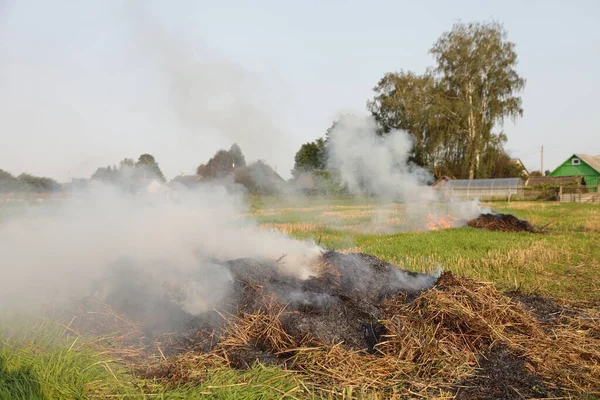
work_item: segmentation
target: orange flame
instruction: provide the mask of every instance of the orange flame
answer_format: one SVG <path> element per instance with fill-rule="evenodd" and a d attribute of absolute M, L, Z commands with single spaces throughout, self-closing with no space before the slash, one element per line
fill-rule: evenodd
<path fill-rule="evenodd" d="M 426 227 L 430 230 L 438 230 L 451 228 L 457 219 L 449 214 L 444 217 L 439 217 L 432 214 L 428 212 L 427 217 Z"/>

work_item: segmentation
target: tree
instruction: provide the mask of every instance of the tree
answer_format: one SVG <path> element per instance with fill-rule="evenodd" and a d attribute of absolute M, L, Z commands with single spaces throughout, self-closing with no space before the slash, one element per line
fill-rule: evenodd
<path fill-rule="evenodd" d="M 507 140 L 506 136 L 502 133 L 496 135 L 492 135 L 491 139 L 488 143 L 482 158 L 482 167 L 480 173 L 480 178 L 523 178 L 523 169 L 521 165 L 517 163 L 508 155 L 504 149 L 504 146 Z"/>
<path fill-rule="evenodd" d="M 430 51 L 436 59 L 438 65 L 435 71 L 439 76 L 442 87 L 458 104 L 454 109 L 460 122 L 460 132 L 466 146 L 466 163 L 469 179 L 475 178 L 479 172 L 483 152 L 492 135 L 492 129 L 506 117 L 516 118 L 522 115 L 521 98 L 514 95 L 525 87 L 525 82 L 514 69 L 517 63 L 517 55 L 514 49 L 515 44 L 507 41 L 507 33 L 498 22 L 484 23 L 455 24 L 452 30 L 443 34 Z"/>
<path fill-rule="evenodd" d="M 229 151 L 232 157 L 235 167 L 241 167 L 246 166 L 246 161 L 244 156 L 240 148 L 237 144 L 234 143 L 231 147 Z"/>
<path fill-rule="evenodd" d="M 38 192 L 49 192 L 58 191 L 61 189 L 61 185 L 56 181 L 50 178 L 44 177 L 39 177 L 24 173 L 17 177 L 18 180 L 24 183 L 24 185 L 28 190 Z"/>
<path fill-rule="evenodd" d="M 91 179 L 94 180 L 98 180 L 108 182 L 116 182 L 119 177 L 119 172 L 116 167 L 111 167 L 110 165 L 106 167 L 100 167 L 92 174 Z"/>
<path fill-rule="evenodd" d="M 406 130 L 415 138 L 411 161 L 432 171 L 436 176 L 449 175 L 468 178 L 491 176 L 497 172 L 490 170 L 496 161 L 507 161 L 498 145 L 503 146 L 502 134 L 493 132 L 493 128 L 504 121 L 505 117 L 517 117 L 522 115 L 521 99 L 514 95 L 524 87 L 525 82 L 514 70 L 517 60 L 514 44 L 506 41 L 506 34 L 501 25 L 495 23 L 473 24 L 456 24 L 450 32 L 444 33 L 430 51 L 436 58 L 437 66 L 421 75 L 403 71 L 386 74 L 374 89 L 376 96 L 366 105 L 381 126 L 381 135 L 396 129 Z"/>
<path fill-rule="evenodd" d="M 135 163 L 133 159 L 129 158 L 124 158 L 126 159 L 121 160 L 119 164 L 119 170 L 121 170 L 121 171 L 128 168 L 133 168 L 135 167 Z"/>
<path fill-rule="evenodd" d="M 158 163 L 157 163 L 152 155 L 146 153 L 141 155 L 135 165 L 135 168 L 141 171 L 144 178 L 154 178 L 164 182 L 166 181 L 162 172 L 159 167 Z"/>
<path fill-rule="evenodd" d="M 209 178 L 222 178 L 230 174 L 234 170 L 235 166 L 233 155 L 229 151 L 225 150 L 219 150 L 209 161 L 207 164 L 201 164 L 197 169 L 197 174 Z"/>
<path fill-rule="evenodd" d="M 442 164 L 453 164 L 460 152 L 461 147 L 454 144 L 452 134 L 456 127 L 452 109 L 454 105 L 451 99 L 447 96 L 436 77 L 429 71 L 422 75 L 401 71 L 397 73 L 388 73 L 380 80 L 374 90 L 376 94 L 375 98 L 367 103 L 368 108 L 381 127 L 381 133 L 386 134 L 393 130 L 405 130 L 414 137 L 414 145 L 410 160 L 416 164 L 434 171 L 439 168 L 452 169 L 452 166 Z"/>
<path fill-rule="evenodd" d="M 294 169 L 292 170 L 292 174 L 295 178 L 302 173 L 311 171 L 324 169 L 326 165 L 326 141 L 322 138 L 317 139 L 317 140 L 303 144 L 295 156 L 295 160 Z"/>
<path fill-rule="evenodd" d="M 5 193 L 18 192 L 23 190 L 24 183 L 18 179 L 8 172 L 0 169 L 0 193 Z"/>
<path fill-rule="evenodd" d="M 201 164 L 197 169 L 197 174 L 209 178 L 222 178 L 232 173 L 235 168 L 246 166 L 245 158 L 240 148 L 237 144 L 233 144 L 229 150 L 218 150 L 215 154 L 206 164 Z"/>

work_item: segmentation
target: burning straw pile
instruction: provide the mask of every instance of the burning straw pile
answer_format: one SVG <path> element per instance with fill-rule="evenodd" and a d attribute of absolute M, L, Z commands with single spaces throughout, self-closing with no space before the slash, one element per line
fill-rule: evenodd
<path fill-rule="evenodd" d="M 257 361 L 296 372 L 295 378 L 300 382 L 295 397 L 308 390 L 336 396 L 348 390 L 368 398 L 398 395 L 409 396 L 475 398 L 508 398 L 564 396 L 598 392 L 600 385 L 600 325 L 598 313 L 579 311 L 540 320 L 518 302 L 496 291 L 492 285 L 456 277 L 446 271 L 441 277 L 405 272 L 372 256 L 327 252 L 320 259 L 317 276 L 303 281 L 280 274 L 276 264 L 243 259 L 222 263 L 236 277 L 234 295 L 229 305 L 218 311 L 183 318 L 176 332 L 161 332 L 157 325 L 150 331 L 142 324 L 130 323 L 121 315 L 103 310 L 101 326 L 115 331 L 113 343 L 123 358 L 130 360 L 139 375 L 173 384 L 200 382 L 215 368 L 247 368 Z M 85 332 L 92 326 L 98 335 L 97 315 L 83 310 L 69 325 L 72 331 Z"/>
<path fill-rule="evenodd" d="M 514 216 L 509 214 L 493 213 L 485 213 L 467 222 L 467 225 L 476 228 L 494 231 L 513 232 L 526 232 L 537 233 L 537 231 L 533 225 L 527 221 L 519 219 Z"/>

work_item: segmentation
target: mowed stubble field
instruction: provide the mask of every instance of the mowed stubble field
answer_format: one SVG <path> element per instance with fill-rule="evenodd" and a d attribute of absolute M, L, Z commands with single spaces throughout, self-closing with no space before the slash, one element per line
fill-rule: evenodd
<path fill-rule="evenodd" d="M 600 245 L 600 205 L 539 202 L 488 203 L 495 211 L 511 213 L 540 227 L 576 207 L 573 212 L 550 226 L 545 234 L 490 232 L 467 227 L 447 230 L 392 233 L 407 219 L 402 205 L 375 206 L 366 202 L 315 199 L 298 204 L 255 197 L 248 215 L 265 229 L 277 229 L 293 237 L 318 241 L 322 246 L 338 250 L 369 253 L 409 270 L 429 272 L 439 266 L 455 274 L 494 284 L 500 291 L 515 291 L 546 296 L 567 304 L 583 304 L 587 307 L 600 307 Z M 0 399 L 139 398 L 224 398 L 314 398 L 320 396 L 301 384 L 292 373 L 275 368 L 258 365 L 247 371 L 237 371 L 226 368 L 212 372 L 207 380 L 198 385 L 165 386 L 155 381 L 139 379 L 104 347 L 101 338 L 73 337 L 64 328 L 38 316 L 24 315 L 0 323 L 0 330 L 7 336 L 0 343 Z"/>

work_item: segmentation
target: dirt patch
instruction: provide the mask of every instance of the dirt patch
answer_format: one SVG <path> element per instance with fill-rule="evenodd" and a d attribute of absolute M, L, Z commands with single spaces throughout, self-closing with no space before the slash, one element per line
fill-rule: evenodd
<path fill-rule="evenodd" d="M 504 294 L 520 304 L 535 316 L 541 323 L 548 324 L 556 323 L 564 313 L 571 315 L 575 314 L 574 313 L 563 308 L 553 299 L 536 295 L 527 295 L 520 292 L 516 292 L 512 291 Z"/>
<path fill-rule="evenodd" d="M 567 395 L 564 391 L 557 388 L 555 384 L 531 372 L 532 366 L 527 359 L 513 355 L 506 346 L 502 345 L 493 348 L 478 358 L 479 368 L 474 376 L 472 376 L 458 384 L 455 393 L 456 399 L 464 400 L 505 399 L 544 398 L 562 397 Z"/>
<path fill-rule="evenodd" d="M 521 220 L 510 214 L 490 213 L 486 213 L 478 216 L 478 217 L 468 221 L 467 225 L 475 228 L 493 231 L 514 232 L 522 232 L 539 233 L 532 224 L 525 220 Z"/>

